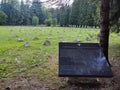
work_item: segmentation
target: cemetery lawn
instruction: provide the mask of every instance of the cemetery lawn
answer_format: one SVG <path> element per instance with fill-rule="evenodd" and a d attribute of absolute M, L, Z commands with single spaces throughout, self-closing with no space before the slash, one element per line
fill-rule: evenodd
<path fill-rule="evenodd" d="M 78 41 L 83 42 L 88 42 L 97 43 L 99 42 L 98 38 L 99 30 L 101 29 L 87 28 L 79 28 L 59 27 L 43 27 L 21 26 L 23 27 L 15 26 L 0 26 L 0 90 L 3 90 L 9 88 L 12 90 L 68 90 L 69 86 L 67 84 L 67 79 L 65 78 L 59 78 L 58 75 L 58 46 L 59 42 L 66 42 L 64 41 L 70 42 L 74 42 Z M 117 33 L 110 33 L 109 52 L 109 59 L 113 67 L 115 66 L 115 68 L 113 68 L 113 73 L 115 69 L 115 76 L 117 71 L 117 76 L 112 78 L 107 81 L 110 82 L 114 80 L 115 84 L 112 85 L 106 82 L 106 86 L 100 87 L 101 88 L 108 90 L 117 90 L 116 87 L 120 89 L 120 79 L 119 81 L 120 75 L 120 70 L 119 72 L 120 66 L 120 33 L 116 34 Z M 50 41 L 50 45 L 43 45 L 46 40 Z M 30 46 L 25 46 L 26 41 L 30 43 Z M 24 40 L 20 41 L 20 39 L 21 38 Z M 71 85 L 70 88 L 72 87 Z"/>

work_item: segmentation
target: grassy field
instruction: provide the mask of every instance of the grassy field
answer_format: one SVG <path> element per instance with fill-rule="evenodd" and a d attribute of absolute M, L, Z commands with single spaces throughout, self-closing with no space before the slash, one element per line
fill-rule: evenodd
<path fill-rule="evenodd" d="M 37 89 L 38 90 L 42 90 L 42 88 L 46 88 L 51 89 L 57 88 L 61 89 L 65 86 L 66 80 L 63 78 L 58 78 L 58 43 L 61 42 L 74 42 L 78 41 L 83 42 L 94 42 L 98 43 L 99 41 L 98 39 L 99 29 L 87 28 L 76 28 L 48 27 L 32 27 L 6 26 L 1 26 L 0 29 L 0 90 L 7 87 L 15 88 L 12 90 L 36 90 L 36 89 L 19 89 L 17 88 L 23 86 L 20 80 L 22 81 L 23 80 L 24 81 L 24 85 L 27 84 L 28 86 L 29 88 L 28 82 L 32 84 L 34 88 L 35 85 L 38 85 L 39 89 Z M 110 39 L 109 58 L 112 63 L 113 60 L 118 62 L 120 59 L 120 34 L 112 33 L 110 35 Z M 45 46 L 47 45 L 43 45 L 46 40 L 50 40 L 51 45 Z M 31 46 L 26 47 L 24 44 L 27 42 L 31 42 Z M 24 40 L 23 42 L 19 42 L 18 38 L 23 38 Z M 39 40 L 33 40 L 36 36 Z M 24 86 L 25 87 L 23 88 L 27 88 L 27 86 Z M 11 87 L 14 86 L 17 85 L 16 87 Z M 59 89 L 54 89 L 57 90 Z"/>

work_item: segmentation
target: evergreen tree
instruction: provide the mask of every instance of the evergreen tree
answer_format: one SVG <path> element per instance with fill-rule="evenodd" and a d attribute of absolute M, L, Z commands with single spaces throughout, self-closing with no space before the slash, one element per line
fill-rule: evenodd
<path fill-rule="evenodd" d="M 90 26 L 94 26 L 94 17 L 96 13 L 96 4 L 95 6 L 96 3 L 91 2 L 93 1 L 87 0 L 74 0 L 74 2 L 71 9 L 70 20 L 70 24 L 78 26 L 79 26 L 83 27 L 82 26 L 84 27 L 87 26 L 85 27 Z"/>
<path fill-rule="evenodd" d="M 116 33 L 120 32 L 120 0 L 111 0 L 110 11 L 110 18 L 111 30 L 116 32 Z"/>
<path fill-rule="evenodd" d="M 32 21 L 32 25 L 37 26 L 39 23 L 39 18 L 37 16 L 33 16 Z"/>
<path fill-rule="evenodd" d="M 48 9 L 44 8 L 43 10 L 44 18 L 47 19 L 52 18 L 52 14 L 50 10 L 51 9 Z"/>
<path fill-rule="evenodd" d="M 24 9 L 24 4 L 23 0 L 21 0 L 20 9 L 20 19 L 19 23 L 22 25 L 24 25 L 25 21 L 25 19 L 24 14 L 25 16 Z"/>
<path fill-rule="evenodd" d="M 92 27 L 95 26 L 94 18 L 96 13 L 96 7 L 97 9 L 96 4 L 97 3 L 87 2 L 88 3 L 87 6 L 88 4 L 87 10 L 87 14 L 88 18 L 86 18 L 87 22 L 86 26 L 87 25 Z M 99 16 L 100 16 L 100 15 L 99 14 Z M 98 18 L 97 17 L 97 19 L 98 19 Z"/>
<path fill-rule="evenodd" d="M 49 19 L 45 19 L 45 21 L 44 22 L 46 26 L 51 26 L 52 22 L 52 19 L 50 17 Z"/>
<path fill-rule="evenodd" d="M 65 16 L 65 26 L 69 26 L 69 22 L 70 14 L 70 8 L 67 4 L 65 7 L 65 12 L 64 10 Z"/>
<path fill-rule="evenodd" d="M 60 26 L 68 26 L 69 24 L 69 15 L 70 11 L 69 10 L 69 6 L 65 5 L 66 6 L 63 5 L 60 9 Z"/>
<path fill-rule="evenodd" d="M 70 16 L 70 24 L 73 25 L 79 25 L 78 18 L 79 18 L 79 14 L 78 16 L 80 5 L 79 7 L 80 3 L 79 5 L 80 1 L 78 0 L 74 0 L 73 4 L 72 5 Z"/>
<path fill-rule="evenodd" d="M 33 0 L 31 8 L 31 12 L 32 16 L 37 16 L 39 19 L 39 24 L 43 24 L 44 22 L 44 17 L 42 9 L 42 6 L 40 0 Z"/>
<path fill-rule="evenodd" d="M 5 25 L 7 22 L 7 16 L 1 9 L 0 11 L 0 25 Z"/>
<path fill-rule="evenodd" d="M 23 0 L 21 0 L 20 11 L 21 16 L 19 17 L 21 17 L 20 20 L 20 24 L 23 25 L 30 25 L 31 23 L 31 19 L 32 17 L 30 15 L 30 8 L 29 4 L 24 4 Z M 27 1 L 28 3 L 28 0 Z"/>
<path fill-rule="evenodd" d="M 60 26 L 64 26 L 65 24 L 65 7 L 63 5 L 60 9 Z"/>
<path fill-rule="evenodd" d="M 95 13 L 96 11 L 94 18 L 94 24 L 95 26 L 99 26 L 100 28 L 100 2 L 101 1 L 97 2 L 96 6 L 96 10 Z"/>
<path fill-rule="evenodd" d="M 52 25 L 55 26 L 57 25 L 57 20 L 58 19 L 54 18 L 52 20 Z"/>
<path fill-rule="evenodd" d="M 18 10 L 19 8 L 18 7 L 19 5 L 18 0 L 9 0 L 11 1 L 8 0 L 8 3 L 7 1 L 3 3 L 2 2 L 2 6 L 1 9 L 5 12 L 8 17 L 8 23 L 6 24 L 12 25 L 16 25 L 18 21 L 19 15 L 20 15 Z M 13 19 L 13 17 L 14 17 L 14 18 Z"/>

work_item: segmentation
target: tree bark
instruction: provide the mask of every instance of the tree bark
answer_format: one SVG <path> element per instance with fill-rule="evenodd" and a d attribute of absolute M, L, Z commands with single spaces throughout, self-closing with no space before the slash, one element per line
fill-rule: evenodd
<path fill-rule="evenodd" d="M 109 62 L 108 58 L 108 54 L 109 40 L 109 16 L 110 4 L 110 0 L 101 0 L 101 11 L 100 9 L 101 13 L 100 11 L 101 19 L 101 25 L 100 38 L 100 45 L 104 54 L 106 57 L 106 58 L 108 61 Z"/>

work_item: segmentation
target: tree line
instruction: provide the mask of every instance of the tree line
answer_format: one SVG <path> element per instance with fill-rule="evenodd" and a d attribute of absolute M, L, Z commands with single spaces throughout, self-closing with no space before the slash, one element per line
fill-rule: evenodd
<path fill-rule="evenodd" d="M 59 8 L 45 8 L 40 1 L 41 0 L 33 0 L 31 3 L 31 0 L 26 0 L 24 3 L 24 0 L 20 0 L 22 1 L 20 2 L 17 0 L 2 0 L 1 3 L 0 14 L 1 20 L 0 24 L 2 25 L 6 24 L 7 25 L 32 25 L 34 22 L 34 25 L 36 20 L 38 23 L 39 24 L 45 24 L 49 26 L 52 24 L 52 25 L 56 25 L 57 24 L 61 26 L 65 26 L 74 25 L 77 27 L 79 26 L 83 27 L 92 26 L 99 26 L 95 21 L 95 17 L 97 8 L 95 4 L 88 2 L 88 0 L 74 0 L 74 3 L 71 5 L 64 5 L 64 4 Z M 99 19 L 99 18 L 100 17 L 96 18 L 97 19 Z M 98 20 L 98 24 L 99 22 L 99 20 Z"/>
<path fill-rule="evenodd" d="M 27 1 L 21 0 L 19 3 L 19 0 L 2 0 L 0 6 L 0 25 L 35 25 L 46 24 L 47 26 L 51 26 L 51 25 L 55 26 L 57 25 L 62 26 L 66 26 L 83 27 L 89 27 L 87 26 L 94 27 L 100 27 L 100 1 L 98 0 L 74 0 L 73 4 L 71 5 L 65 4 L 61 4 L 60 7 L 56 8 L 49 8 L 44 6 L 40 0 L 32 0 L 32 3 L 31 0 L 25 0 Z M 111 0 L 110 17 L 111 22 L 110 22 L 113 29 L 115 31 L 117 27 L 117 32 L 120 31 L 119 29 L 120 23 L 120 18 L 119 20 L 120 14 L 119 15 L 120 7 L 120 0 Z"/>
<path fill-rule="evenodd" d="M 0 19 L 2 19 L 1 21 L 3 22 L 0 22 L 0 24 L 5 25 L 3 24 L 10 25 L 30 25 L 32 24 L 32 20 L 34 17 L 38 17 L 36 18 L 40 20 L 37 20 L 40 22 L 38 22 L 39 24 L 43 23 L 44 19 L 44 15 L 43 15 L 41 2 L 38 0 L 34 0 L 31 4 L 31 1 L 30 0 L 26 0 L 26 2 L 25 2 L 22 0 L 21 1 L 20 3 L 19 0 L 2 0 L 1 3 L 1 8 L 0 13 L 1 17 L 5 17 Z"/>

